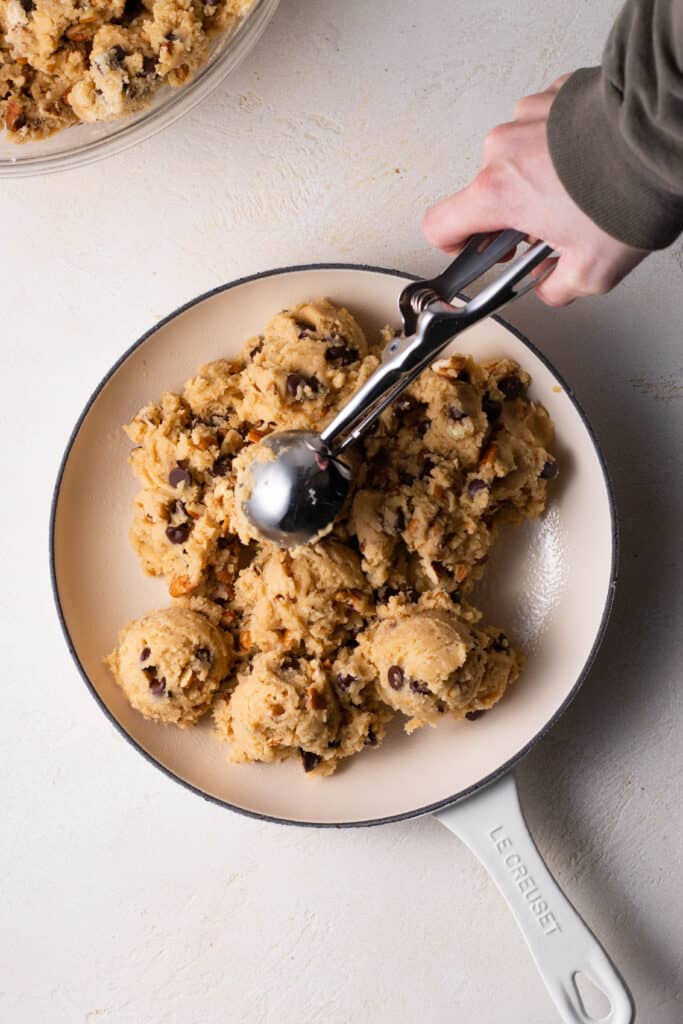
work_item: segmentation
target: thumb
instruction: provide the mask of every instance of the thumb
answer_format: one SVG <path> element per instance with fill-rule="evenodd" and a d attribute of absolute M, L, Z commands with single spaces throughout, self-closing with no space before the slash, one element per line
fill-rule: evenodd
<path fill-rule="evenodd" d="M 509 226 L 499 212 L 499 204 L 494 202 L 492 193 L 482 186 L 478 178 L 474 183 L 434 205 L 426 211 L 422 224 L 423 232 L 430 243 L 448 252 L 456 251 L 475 233 L 496 231 Z"/>

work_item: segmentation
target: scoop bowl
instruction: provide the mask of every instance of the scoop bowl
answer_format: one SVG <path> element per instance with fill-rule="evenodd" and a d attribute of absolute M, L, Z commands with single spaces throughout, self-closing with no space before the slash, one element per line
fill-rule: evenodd
<path fill-rule="evenodd" d="M 260 535 L 282 546 L 295 546 L 308 543 L 328 530 L 341 510 L 349 493 L 351 474 L 349 467 L 331 454 L 317 433 L 305 431 L 286 431 L 269 435 L 258 444 L 271 451 L 266 459 L 255 459 L 245 471 L 249 477 L 244 490 L 247 496 L 243 503 L 244 514 Z"/>

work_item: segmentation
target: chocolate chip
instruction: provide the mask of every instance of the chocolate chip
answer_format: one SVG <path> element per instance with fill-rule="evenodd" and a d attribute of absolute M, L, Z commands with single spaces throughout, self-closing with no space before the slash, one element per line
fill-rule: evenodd
<path fill-rule="evenodd" d="M 392 408 L 398 417 L 403 416 L 417 408 L 417 402 L 411 395 L 403 395 L 396 399 L 392 404 Z"/>
<path fill-rule="evenodd" d="M 553 460 L 547 460 L 545 463 L 539 475 L 543 479 L 553 479 L 557 474 L 557 463 Z"/>
<path fill-rule="evenodd" d="M 502 411 L 502 403 L 492 398 L 487 394 L 485 394 L 482 399 L 482 409 L 489 421 L 494 421 L 498 419 Z"/>
<path fill-rule="evenodd" d="M 159 696 L 164 692 L 166 685 L 165 677 L 158 678 L 157 674 L 157 670 L 155 666 L 149 666 L 142 669 L 148 680 L 148 685 L 150 690 L 155 696 Z"/>
<path fill-rule="evenodd" d="M 471 379 L 470 372 L 466 369 L 462 369 L 457 376 L 457 381 L 464 383 L 470 383 Z"/>
<path fill-rule="evenodd" d="M 189 471 L 178 464 L 169 474 L 168 481 L 171 486 L 176 487 L 183 483 L 188 487 L 192 485 L 192 477 Z"/>
<path fill-rule="evenodd" d="M 195 650 L 195 655 L 198 660 L 209 664 L 212 660 L 212 655 L 210 650 L 206 647 L 200 647 Z"/>
<path fill-rule="evenodd" d="M 156 74 L 156 57 L 146 56 L 143 59 L 143 73 L 147 75 Z"/>
<path fill-rule="evenodd" d="M 400 483 L 407 486 L 411 486 L 415 480 L 415 476 L 412 474 L 404 470 L 399 470 L 398 474 Z"/>
<path fill-rule="evenodd" d="M 387 676 L 389 684 L 394 690 L 400 690 L 404 684 L 404 673 L 401 667 L 396 665 L 394 665 L 389 668 Z"/>
<path fill-rule="evenodd" d="M 431 425 L 431 419 L 423 419 L 418 422 L 416 426 L 416 431 L 419 437 L 423 438 L 429 429 Z"/>
<path fill-rule="evenodd" d="M 146 660 L 150 657 L 151 651 L 149 647 L 145 646 L 140 653 L 140 661 L 142 662 Z"/>
<path fill-rule="evenodd" d="M 364 745 L 376 746 L 378 742 L 377 736 L 372 727 L 370 727 L 365 740 Z"/>
<path fill-rule="evenodd" d="M 163 694 L 166 688 L 166 681 L 164 676 L 159 679 L 155 678 L 154 680 L 150 680 L 149 684 L 149 688 L 152 694 L 156 696 L 159 696 Z"/>
<path fill-rule="evenodd" d="M 118 44 L 110 48 L 108 52 L 108 59 L 111 67 L 116 67 L 120 65 L 126 56 L 126 51 Z"/>
<path fill-rule="evenodd" d="M 473 498 L 477 493 L 483 490 L 486 490 L 488 486 L 483 480 L 476 478 L 467 483 L 467 489 L 469 496 Z"/>
<path fill-rule="evenodd" d="M 291 396 L 296 398 L 300 390 L 307 386 L 315 394 L 319 393 L 320 383 L 315 376 L 308 378 L 301 374 L 295 372 L 288 374 L 286 381 L 286 389 Z"/>
<path fill-rule="evenodd" d="M 286 379 L 286 389 L 291 396 L 296 397 L 298 391 L 306 385 L 306 378 L 302 375 L 298 373 L 289 373 Z"/>
<path fill-rule="evenodd" d="M 320 693 L 320 691 L 313 686 L 309 691 L 309 698 L 311 709 L 317 711 L 326 709 L 327 705 L 327 701 L 324 695 Z"/>
<path fill-rule="evenodd" d="M 30 13 L 35 7 L 35 0 L 20 0 L 21 5 L 23 9 L 26 13 Z"/>
<path fill-rule="evenodd" d="M 358 360 L 359 356 L 358 350 L 347 346 L 343 344 L 330 345 L 326 350 L 325 355 L 325 361 L 333 363 L 338 363 L 343 366 L 349 365 Z"/>
<path fill-rule="evenodd" d="M 190 524 L 186 522 L 175 526 L 168 526 L 165 531 L 167 537 L 170 542 L 174 544 L 183 544 L 187 539 L 190 532 Z"/>
<path fill-rule="evenodd" d="M 217 458 L 209 472 L 212 477 L 222 477 L 229 474 L 232 466 L 233 456 L 225 453 Z"/>
<path fill-rule="evenodd" d="M 322 759 L 321 756 L 311 752 L 303 750 L 301 747 L 299 750 L 304 770 L 307 773 L 313 770 Z"/>
<path fill-rule="evenodd" d="M 474 721 L 476 720 L 486 713 L 485 709 L 476 710 L 470 711 L 465 714 L 465 718 L 470 721 Z"/>
<path fill-rule="evenodd" d="M 510 374 L 505 376 L 498 381 L 498 387 L 505 397 L 506 400 L 513 400 L 520 396 L 524 388 L 522 381 L 517 375 Z"/>
<path fill-rule="evenodd" d="M 458 422 L 466 417 L 467 415 L 464 410 L 463 410 L 451 405 L 447 410 L 447 414 L 448 418 L 455 422 Z"/>
<path fill-rule="evenodd" d="M 425 695 L 430 693 L 430 690 L 427 684 L 416 680 L 411 680 L 409 685 L 412 692 L 417 693 L 415 694 Z"/>
<path fill-rule="evenodd" d="M 435 463 L 429 457 L 425 457 L 422 462 L 419 472 L 419 479 L 421 480 L 428 476 L 435 467 Z"/>
<path fill-rule="evenodd" d="M 336 679 L 336 686 L 342 691 L 347 691 L 356 679 L 355 675 L 349 674 L 338 673 Z"/>
<path fill-rule="evenodd" d="M 500 652 L 507 651 L 509 650 L 509 641 L 507 637 L 504 633 L 500 633 L 493 643 L 492 646 L 493 650 Z"/>

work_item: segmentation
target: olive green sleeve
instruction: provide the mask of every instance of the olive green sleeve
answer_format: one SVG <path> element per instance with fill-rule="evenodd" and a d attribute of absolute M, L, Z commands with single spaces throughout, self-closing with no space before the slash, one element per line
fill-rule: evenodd
<path fill-rule="evenodd" d="M 558 93 L 550 111 L 548 137 L 552 161 L 566 189 L 587 215 L 610 235 L 637 248 L 649 250 L 667 247 L 683 230 L 683 0 L 627 0 L 611 32 L 599 68 L 583 68 L 574 73 Z"/>

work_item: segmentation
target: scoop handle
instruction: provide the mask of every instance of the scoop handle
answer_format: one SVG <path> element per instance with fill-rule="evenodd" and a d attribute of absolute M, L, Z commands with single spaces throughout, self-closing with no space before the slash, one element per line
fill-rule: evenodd
<path fill-rule="evenodd" d="M 505 898 L 527 943 L 537 968 L 562 1020 L 567 1024 L 595 1024 L 596 1019 L 587 1013 L 576 983 L 577 975 L 583 974 L 609 999 L 610 1012 L 599 1019 L 601 1024 L 632 1024 L 635 1018 L 634 1004 L 626 984 L 603 948 L 554 880 L 533 842 L 521 809 L 514 775 L 510 773 L 474 795 L 434 816 L 447 828 L 460 838 L 481 861 Z"/>

